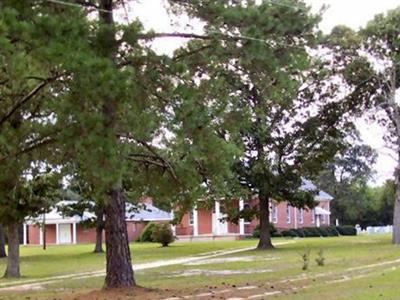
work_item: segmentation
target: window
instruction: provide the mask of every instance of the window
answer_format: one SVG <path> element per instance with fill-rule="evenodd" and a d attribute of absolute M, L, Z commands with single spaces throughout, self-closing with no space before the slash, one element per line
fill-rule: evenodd
<path fill-rule="evenodd" d="M 244 203 L 243 210 L 245 212 L 249 212 L 251 211 L 251 207 L 250 204 L 246 203 L 245 205 Z M 245 216 L 244 221 L 244 223 L 247 224 L 251 223 L 251 217 L 247 217 L 247 219 Z"/>
<path fill-rule="evenodd" d="M 324 214 L 321 215 L 321 220 L 322 224 L 325 224 L 326 222 L 326 215 Z M 326 209 L 325 208 L 322 204 L 321 207 L 322 209 Z"/>
<path fill-rule="evenodd" d="M 190 211 L 189 216 L 189 225 L 193 225 L 194 223 L 194 215 L 193 211 Z"/>
<path fill-rule="evenodd" d="M 272 219 L 273 223 L 278 223 L 278 208 L 276 204 L 272 204 Z"/>
<path fill-rule="evenodd" d="M 311 222 L 314 223 L 315 223 L 315 209 L 312 209 L 311 214 Z"/>
<path fill-rule="evenodd" d="M 291 214 L 292 210 L 290 205 L 288 203 L 287 206 L 287 211 L 286 209 L 287 216 L 286 221 L 287 223 L 291 223 Z"/>
<path fill-rule="evenodd" d="M 305 209 L 301 208 L 299 210 L 299 223 L 302 224 L 304 223 L 304 210 Z"/>

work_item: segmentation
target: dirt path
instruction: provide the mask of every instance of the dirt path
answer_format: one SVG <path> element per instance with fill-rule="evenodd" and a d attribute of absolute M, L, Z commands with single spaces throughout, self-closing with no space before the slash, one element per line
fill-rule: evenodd
<path fill-rule="evenodd" d="M 60 282 L 66 279 L 71 279 L 71 280 L 105 276 L 105 269 L 97 271 L 77 273 L 43 278 L 39 279 L 23 280 L 1 283 L 0 286 L 0 292 L 13 291 L 36 290 L 44 289 L 44 285 L 52 284 Z M 227 250 L 222 250 L 204 253 L 193 256 L 175 259 L 157 261 L 133 265 L 134 271 L 137 271 L 174 265 L 181 264 L 203 260 L 226 255 L 238 253 L 254 249 L 254 247 L 248 247 L 244 248 Z M 274 244 L 276 245 L 281 245 L 293 243 L 295 241 L 288 241 L 286 242 L 280 242 Z"/>

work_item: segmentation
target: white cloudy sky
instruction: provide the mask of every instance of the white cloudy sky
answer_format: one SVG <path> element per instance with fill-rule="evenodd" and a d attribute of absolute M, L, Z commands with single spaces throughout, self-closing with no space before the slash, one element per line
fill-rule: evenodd
<path fill-rule="evenodd" d="M 357 29 L 363 26 L 378 13 L 383 13 L 400 5 L 400 0 L 304 0 L 311 5 L 315 13 L 325 4 L 329 6 L 325 13 L 319 27 L 325 32 L 329 32 L 335 25 L 342 24 Z M 380 184 L 392 176 L 395 164 L 391 151 L 385 147 L 382 137 L 383 129 L 376 125 L 360 120 L 357 124 L 363 138 L 365 142 L 377 150 L 379 155 L 377 163 L 374 167 L 377 173 L 373 185 Z M 153 29 L 159 32 L 171 32 L 177 29 L 176 24 L 172 24 L 169 17 L 161 4 L 163 0 L 137 0 L 135 5 L 127 6 L 127 13 L 121 12 L 121 17 L 127 17 L 131 19 L 135 16 L 140 18 L 144 22 L 146 29 Z M 166 39 L 157 42 L 156 48 L 164 52 L 170 53 L 182 42 L 177 39 Z M 194 23 L 184 17 L 178 19 L 180 30 L 184 29 L 191 32 L 196 31 L 196 28 L 185 28 L 185 24 Z"/>

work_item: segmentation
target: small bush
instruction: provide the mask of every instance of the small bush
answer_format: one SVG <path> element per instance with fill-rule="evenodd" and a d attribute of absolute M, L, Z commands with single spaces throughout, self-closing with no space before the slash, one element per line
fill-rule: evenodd
<path fill-rule="evenodd" d="M 169 224 L 156 224 L 156 225 L 153 230 L 152 236 L 152 240 L 155 242 L 163 244 L 162 245 L 162 247 L 166 247 L 175 240 L 174 236 Z"/>
<path fill-rule="evenodd" d="M 304 236 L 307 237 L 320 237 L 320 232 L 315 228 L 317 227 L 306 227 L 308 228 L 303 228 Z"/>
<path fill-rule="evenodd" d="M 271 223 L 269 224 L 270 232 L 271 237 L 281 236 L 279 235 L 278 235 L 276 227 L 275 228 L 274 224 Z M 255 238 L 259 238 L 260 236 L 260 225 L 257 225 L 253 231 L 252 237 L 253 236 Z"/>
<path fill-rule="evenodd" d="M 337 230 L 335 226 L 327 226 L 329 227 L 325 227 L 329 234 L 329 236 L 339 236 L 339 232 Z"/>
<path fill-rule="evenodd" d="M 283 237 L 299 237 L 298 233 L 295 230 L 291 229 L 289 230 L 283 230 L 281 233 Z"/>
<path fill-rule="evenodd" d="M 297 229 L 292 229 L 297 235 L 299 237 L 304 238 L 305 236 L 304 230 L 301 228 Z"/>
<path fill-rule="evenodd" d="M 143 230 L 138 240 L 140 242 L 154 242 L 152 235 L 154 230 L 157 225 L 156 223 L 148 223 Z"/>
<path fill-rule="evenodd" d="M 357 231 L 355 227 L 350 225 L 346 225 L 344 226 L 337 226 L 336 229 L 339 233 L 340 235 L 349 236 L 353 236 L 357 235 Z"/>
<path fill-rule="evenodd" d="M 315 260 L 318 266 L 324 266 L 325 264 L 325 260 L 324 253 L 322 249 L 320 249 L 318 253 L 318 255 L 316 259 Z"/>
<path fill-rule="evenodd" d="M 320 236 L 323 237 L 328 237 L 329 235 L 329 233 L 326 228 L 322 227 L 317 227 L 319 228 L 316 228 L 319 233 Z"/>
<path fill-rule="evenodd" d="M 310 250 L 308 249 L 306 249 L 304 253 L 301 256 L 303 264 L 302 266 L 302 270 L 304 270 L 304 271 L 308 269 L 310 260 Z"/>

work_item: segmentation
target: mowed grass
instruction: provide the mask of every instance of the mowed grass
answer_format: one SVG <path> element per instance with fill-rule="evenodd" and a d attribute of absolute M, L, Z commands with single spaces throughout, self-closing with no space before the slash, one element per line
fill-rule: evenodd
<path fill-rule="evenodd" d="M 391 244 L 390 236 L 386 235 L 370 236 L 298 239 L 278 239 L 274 241 L 281 244 L 271 251 L 260 251 L 252 250 L 218 257 L 194 263 L 174 265 L 137 271 L 136 280 L 139 285 L 157 290 L 148 295 L 142 294 L 133 299 L 160 299 L 175 296 L 197 299 L 196 294 L 213 291 L 231 290 L 230 292 L 213 297 L 200 299 L 225 299 L 231 297 L 246 298 L 258 293 L 279 291 L 280 293 L 265 298 L 284 299 L 399 299 L 398 284 L 400 280 L 400 248 Z M 23 248 L 22 270 L 28 278 L 50 277 L 55 273 L 54 267 L 61 268 L 58 274 L 104 269 L 104 255 L 92 254 L 92 245 L 50 247 L 46 252 L 38 248 Z M 214 251 L 256 246 L 257 240 L 243 241 L 183 243 L 177 243 L 165 249 L 153 244 L 132 244 L 131 249 L 136 263 L 170 259 L 197 255 Z M 9 292 L 0 292 L 0 298 L 25 299 L 27 294 L 32 299 L 93 299 L 87 296 L 89 291 L 102 288 L 104 276 L 90 278 L 67 279 L 54 283 L 44 284 L 41 291 Z M 301 254 L 310 251 L 309 270 L 302 270 Z M 318 266 L 315 259 L 322 248 L 326 260 L 324 266 Z M 259 287 L 253 290 L 237 289 L 239 287 L 251 285 Z M 132 296 L 117 295 L 121 299 L 132 299 Z M 98 299 L 108 299 L 112 297 L 101 295 Z"/>
<path fill-rule="evenodd" d="M 95 271 L 99 271 L 105 269 L 105 254 L 93 253 L 94 245 L 89 244 L 83 245 L 69 245 L 65 246 L 59 245 L 48 246 L 44 251 L 42 247 L 34 246 L 21 246 L 21 269 L 22 279 L 36 279 L 68 274 Z M 159 244 L 149 243 L 131 243 L 130 246 L 133 263 L 141 263 L 145 262 L 197 255 L 203 253 L 228 249 L 233 249 L 255 245 L 255 241 L 248 240 L 242 241 L 227 241 L 215 242 L 193 243 L 175 243 L 166 248 L 162 248 Z M 0 273 L 3 274 L 6 267 L 6 259 L 0 259 Z M 1 278 L 0 284 L 7 281 L 7 279 Z"/>

